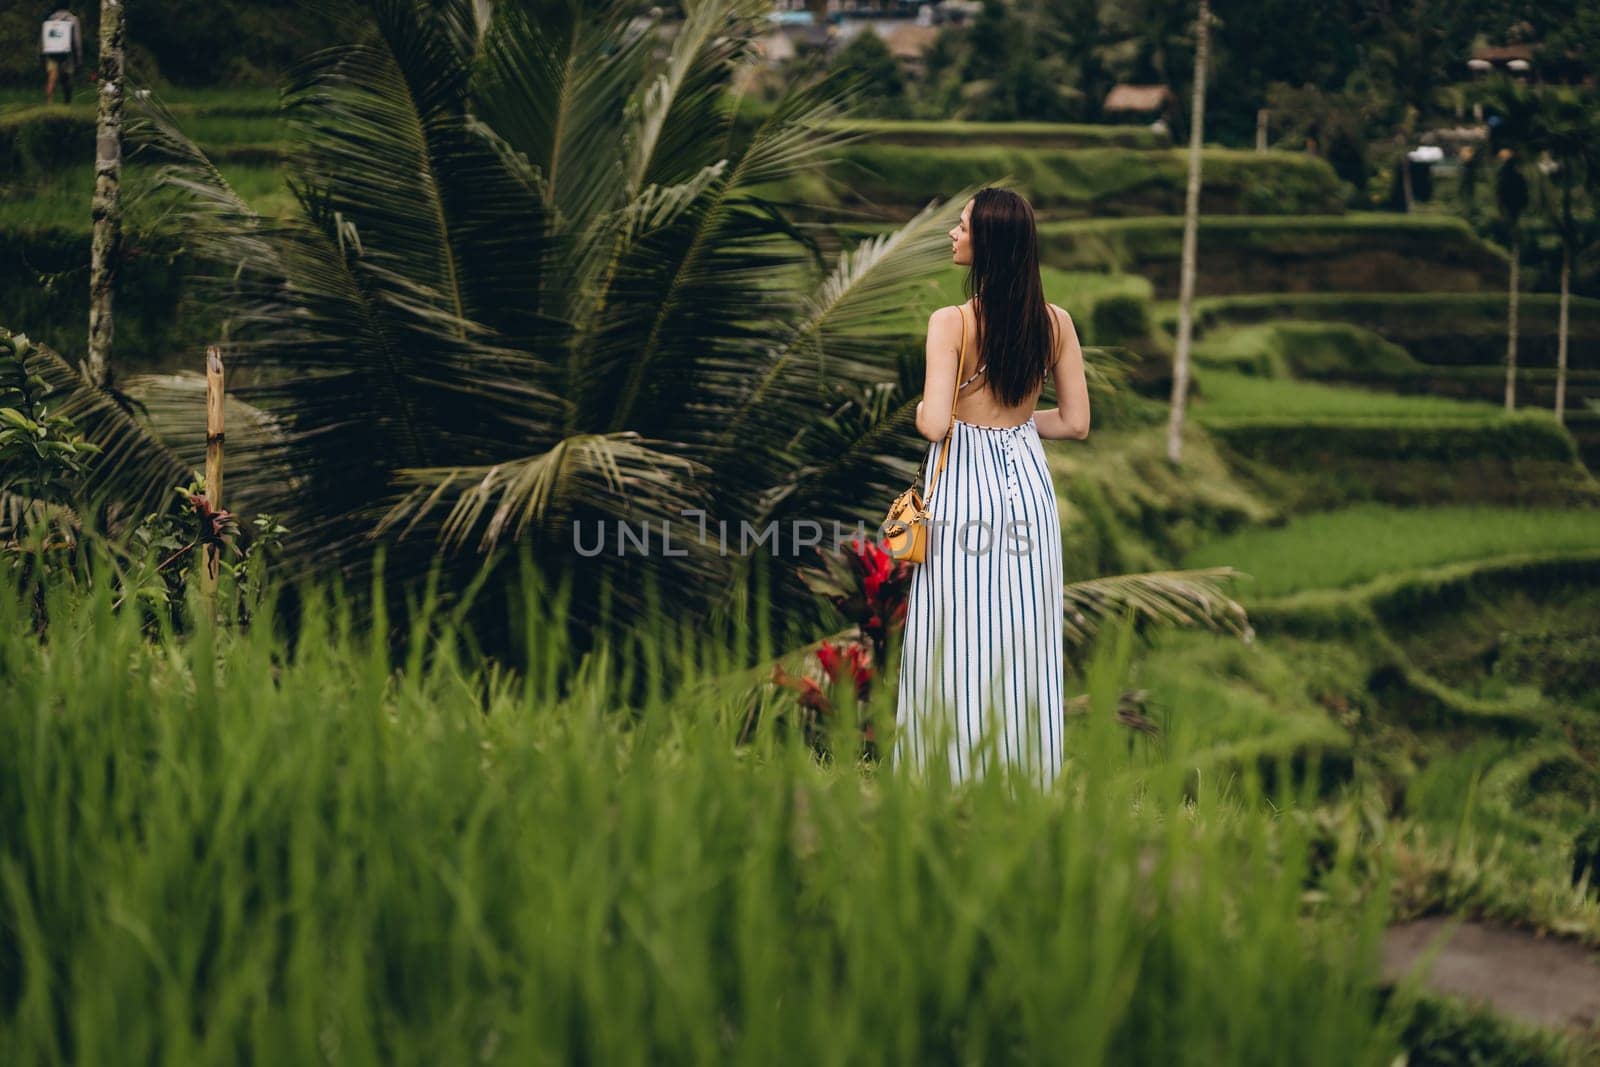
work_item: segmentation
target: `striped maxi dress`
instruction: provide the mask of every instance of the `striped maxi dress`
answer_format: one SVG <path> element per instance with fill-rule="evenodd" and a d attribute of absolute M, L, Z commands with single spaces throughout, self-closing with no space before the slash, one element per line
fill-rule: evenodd
<path fill-rule="evenodd" d="M 978 777 L 1003 760 L 1047 789 L 1060 773 L 1063 761 L 1063 579 L 1061 531 L 1056 495 L 1033 417 L 1016 427 L 986 427 L 955 419 L 948 439 L 949 457 L 926 505 L 931 513 L 926 559 L 913 569 L 901 650 L 893 763 L 923 774 L 940 763 L 940 752 L 954 784 Z M 926 471 L 936 470 L 942 442 L 929 442 Z"/>

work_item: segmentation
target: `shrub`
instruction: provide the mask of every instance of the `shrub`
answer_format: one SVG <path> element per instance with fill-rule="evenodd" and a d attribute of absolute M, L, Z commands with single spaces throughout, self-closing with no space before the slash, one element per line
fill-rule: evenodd
<path fill-rule="evenodd" d="M 10 180 L 20 181 L 30 176 L 58 171 L 64 168 L 94 162 L 96 129 L 94 115 L 37 106 L 0 116 L 0 171 Z"/>
<path fill-rule="evenodd" d="M 1509 680 L 1534 682 L 1546 695 L 1567 700 L 1589 700 L 1600 692 L 1600 636 L 1588 633 L 1546 629 L 1535 632 L 1507 632 L 1501 639 L 1493 668 L 1495 674 Z"/>
<path fill-rule="evenodd" d="M 1149 298 L 1130 294 L 1112 294 L 1093 302 L 1090 319 L 1090 335 L 1095 345 L 1118 345 L 1140 340 L 1148 336 L 1152 327 Z"/>

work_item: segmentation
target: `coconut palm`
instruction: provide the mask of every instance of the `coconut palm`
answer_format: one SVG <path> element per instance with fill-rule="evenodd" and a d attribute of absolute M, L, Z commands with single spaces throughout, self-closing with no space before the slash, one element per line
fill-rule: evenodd
<path fill-rule="evenodd" d="M 427 547 L 488 549 L 512 537 L 539 537 L 547 555 L 573 554 L 572 523 L 620 520 L 651 535 L 651 558 L 604 556 L 585 568 L 631 602 L 647 569 L 686 607 L 728 587 L 739 557 L 683 540 L 687 510 L 764 530 L 808 480 L 824 487 L 814 518 L 866 519 L 909 473 L 909 462 L 827 437 L 824 427 L 883 383 L 893 358 L 872 327 L 941 261 L 944 209 L 932 207 L 896 233 L 861 246 L 815 283 L 818 242 L 760 194 L 762 187 L 820 165 L 848 131 L 823 131 L 849 98 L 830 81 L 792 91 L 748 137 L 733 124 L 725 90 L 766 6 L 751 0 L 706 0 L 692 5 L 663 57 L 659 33 L 639 32 L 623 5 L 507 4 L 402 0 L 360 3 L 355 46 L 317 57 L 288 89 L 285 103 L 297 138 L 289 166 L 301 213 L 283 222 L 257 217 L 171 124 L 157 120 L 157 141 L 171 157 L 164 183 L 190 194 L 183 225 L 209 263 L 236 333 L 230 364 L 260 381 L 245 397 L 278 415 L 283 433 L 273 450 L 289 458 L 304 488 L 295 493 L 251 475 L 257 458 L 232 450 L 234 501 L 289 516 L 305 553 L 347 561 L 378 531 Z M 687 555 L 662 556 L 661 529 L 670 520 Z"/>
<path fill-rule="evenodd" d="M 1439 88 L 1451 81 L 1448 72 L 1457 59 L 1457 44 L 1452 38 L 1449 0 L 1421 0 L 1409 6 L 1376 5 L 1360 22 L 1362 29 L 1377 31 L 1377 40 L 1370 52 L 1370 64 L 1386 84 L 1399 111 L 1396 127 L 1397 166 L 1400 174 L 1404 208 L 1407 213 L 1414 211 L 1414 196 L 1409 153 L 1418 125 L 1434 109 Z"/>
<path fill-rule="evenodd" d="M 1210 6 L 1208 0 L 1199 0 L 1197 16 L 1195 72 L 1188 156 L 1188 173 L 1180 272 L 1179 318 L 1175 350 L 1167 439 L 1167 458 L 1174 465 L 1181 464 L 1181 451 L 1190 376 L 1190 348 L 1192 336 L 1193 312 L 1205 107 L 1205 99 L 1210 33 Z"/>
<path fill-rule="evenodd" d="M 1540 106 L 1534 120 L 1534 146 L 1546 154 L 1553 165 L 1553 180 L 1557 193 L 1551 203 L 1553 221 L 1561 237 L 1562 255 L 1558 325 L 1558 346 L 1554 414 L 1559 423 L 1564 418 L 1569 339 L 1569 307 L 1573 258 L 1584 243 L 1585 231 L 1575 211 L 1575 197 L 1600 167 L 1600 123 L 1595 116 L 1594 102 L 1590 94 L 1568 89 L 1547 89 L 1539 95 Z"/>
<path fill-rule="evenodd" d="M 93 200 L 93 232 L 91 254 L 89 328 L 86 373 L 95 383 L 108 384 L 114 328 L 113 304 L 115 267 L 120 251 L 122 220 L 121 191 L 121 165 L 123 110 L 125 96 L 124 57 L 124 11 L 120 0 L 102 0 L 99 33 L 99 76 L 95 176 Z"/>
<path fill-rule="evenodd" d="M 510 540 L 537 546 L 537 561 L 574 583 L 573 622 L 597 623 L 608 592 L 619 615 L 645 609 L 651 584 L 683 615 L 737 618 L 754 555 L 738 551 L 741 533 L 779 532 L 766 551 L 792 558 L 794 520 L 870 532 L 914 470 L 909 430 L 921 376 L 885 330 L 920 281 L 945 267 L 946 229 L 971 189 L 826 262 L 822 241 L 768 195 L 779 182 L 821 166 L 854 132 L 831 122 L 848 111 L 852 95 L 833 78 L 792 88 L 752 130 L 735 125 L 727 87 L 767 7 L 761 0 L 695 0 L 669 43 L 613 0 L 585 7 L 560 1 L 363 0 L 348 31 L 353 44 L 313 58 L 284 95 L 294 139 L 288 170 L 300 210 L 284 220 L 257 215 L 159 109 L 149 116 L 151 144 L 166 157 L 160 183 L 185 195 L 178 220 L 195 255 L 211 265 L 210 294 L 230 314 L 229 362 L 271 429 L 228 449 L 230 508 L 273 513 L 293 531 L 284 548 L 310 566 L 358 573 L 378 537 L 391 550 L 390 571 L 419 572 L 442 550 L 458 569 Z M 585 558 L 573 538 L 599 521 L 649 533 L 649 555 L 618 548 Z M 173 452 L 162 444 L 142 467 L 130 446 L 118 477 L 142 489 L 170 478 Z M 146 390 L 147 424 L 171 423 L 183 393 L 170 382 Z M 791 568 L 778 568 L 775 600 L 811 601 Z M 1166 578 L 1133 581 L 1143 596 L 1159 595 Z M 660 542 L 665 522 L 674 524 L 673 555 Z M 710 537 L 689 541 L 703 515 Z M 1168 582 L 1185 603 L 1193 590 Z"/>
<path fill-rule="evenodd" d="M 1495 201 L 1499 225 L 1507 239 L 1510 260 L 1505 397 L 1506 411 L 1514 411 L 1517 366 L 1520 269 L 1522 254 L 1522 217 L 1530 202 L 1530 173 L 1534 167 L 1533 148 L 1539 104 L 1537 95 L 1526 86 L 1507 77 L 1489 85 L 1482 101 L 1491 114 L 1486 152 L 1472 156 L 1464 171 L 1464 189 L 1469 205 L 1473 199 L 1479 170 L 1493 166 Z"/>

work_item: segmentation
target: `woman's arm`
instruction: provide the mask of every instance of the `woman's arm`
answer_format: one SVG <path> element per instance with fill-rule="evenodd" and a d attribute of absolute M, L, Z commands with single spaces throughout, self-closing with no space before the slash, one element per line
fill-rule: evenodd
<path fill-rule="evenodd" d="M 915 415 L 915 427 L 923 437 L 931 441 L 941 441 L 951 424 L 952 407 L 957 381 L 957 357 L 963 324 L 960 309 L 954 306 L 937 309 L 930 317 L 925 350 L 925 376 L 924 399 L 918 403 Z"/>
<path fill-rule="evenodd" d="M 1060 344 L 1053 371 L 1058 407 L 1037 411 L 1034 416 L 1035 425 L 1041 438 L 1082 440 L 1087 437 L 1090 427 L 1090 411 L 1081 346 L 1069 313 L 1050 305 L 1054 311 L 1059 309 L 1061 321 Z"/>

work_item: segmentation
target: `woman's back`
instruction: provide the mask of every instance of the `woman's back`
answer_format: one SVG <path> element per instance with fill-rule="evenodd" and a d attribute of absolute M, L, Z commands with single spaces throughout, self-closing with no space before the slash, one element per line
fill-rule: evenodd
<path fill-rule="evenodd" d="M 973 425 L 992 427 L 1011 427 L 1021 425 L 1034 415 L 1038 400 L 1043 391 L 1043 380 L 1020 406 L 1006 406 L 990 389 L 987 373 L 981 372 L 982 362 L 975 357 L 977 350 L 977 315 L 970 300 L 964 305 L 966 334 L 963 344 L 966 355 L 966 366 L 958 380 L 964 384 L 957 395 L 954 416 L 957 420 Z M 1052 315 L 1059 321 L 1062 312 L 1050 305 Z"/>

